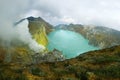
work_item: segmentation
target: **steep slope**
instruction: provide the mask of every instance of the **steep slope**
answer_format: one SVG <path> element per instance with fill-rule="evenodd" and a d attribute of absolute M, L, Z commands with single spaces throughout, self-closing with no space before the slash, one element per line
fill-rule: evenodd
<path fill-rule="evenodd" d="M 56 26 L 56 29 L 62 29 L 74 31 L 79 33 L 83 35 L 83 37 L 89 40 L 89 44 L 102 48 L 105 48 L 113 46 L 118 45 L 120 44 L 120 31 L 119 31 L 105 27 L 99 26 L 84 25 L 76 24 L 72 24 L 68 25 L 60 25 Z"/>
<path fill-rule="evenodd" d="M 2 61 L 1 60 L 0 67 L 0 79 L 3 80 L 9 79 L 10 80 L 45 80 L 120 80 L 120 46 L 115 46 L 117 47 L 113 47 L 106 49 L 95 51 L 88 52 L 78 56 L 78 57 L 71 59 L 59 62 L 51 62 L 53 63 L 47 62 L 35 65 L 31 64 L 32 65 L 23 65 L 12 63 L 6 64 L 8 63 L 2 63 Z"/>
<path fill-rule="evenodd" d="M 31 17 L 26 18 L 28 19 L 29 23 L 28 28 L 29 26 L 29 31 L 34 39 L 40 44 L 44 45 L 46 47 L 48 43 L 48 40 L 46 34 L 49 34 L 47 33 L 51 32 L 52 28 L 52 26 L 41 18 L 39 17 L 37 18 Z"/>
<path fill-rule="evenodd" d="M 30 32 L 34 33 L 36 29 L 37 29 L 41 26 L 44 26 L 47 34 L 52 31 L 53 27 L 53 26 L 44 20 L 40 17 L 36 18 L 31 16 L 31 17 L 26 18 L 29 20 L 30 24 L 34 24 L 31 26 L 35 26 L 33 25 L 37 26 L 35 27 L 34 28 L 29 26 L 30 30 Z M 35 25 L 35 23 L 36 23 L 36 24 Z"/>
<path fill-rule="evenodd" d="M 18 38 L 14 38 L 9 41 L 7 40 L 2 39 L 2 37 L 0 37 L 0 54 L 1 58 L 0 59 L 3 59 L 4 62 L 10 62 L 22 64 L 34 64 L 43 62 L 48 61 L 53 62 L 51 61 L 55 61 L 64 60 L 64 57 L 63 57 L 61 52 L 57 50 L 53 50 L 52 52 L 46 51 L 39 52 L 32 49 L 34 46 L 34 44 L 29 45 L 30 43 L 31 42 L 32 42 L 31 39 L 30 40 L 29 38 L 27 43 L 27 38 L 26 41 L 22 40 Z M 41 44 L 45 46 L 45 48 L 48 43 L 47 36 L 46 32 L 49 32 L 52 28 L 52 26 L 46 22 L 41 18 L 28 17 L 29 23 L 28 27 L 31 35 L 32 35 L 33 39 L 35 39 L 38 44 Z M 23 25 L 19 23 L 22 23 L 23 21 L 23 24 L 25 19 L 23 19 L 21 20 L 15 24 L 16 27 L 20 27 L 22 26 Z M 23 30 L 25 25 L 24 24 L 22 28 Z M 24 35 L 28 38 L 28 37 L 27 36 L 29 35 Z M 17 26 L 18 25 L 20 24 L 21 25 L 21 26 Z M 30 47 L 31 45 L 32 47 L 32 48 Z M 19 29 L 21 28 L 17 28 Z M 29 42 L 29 40 L 31 41 Z"/>

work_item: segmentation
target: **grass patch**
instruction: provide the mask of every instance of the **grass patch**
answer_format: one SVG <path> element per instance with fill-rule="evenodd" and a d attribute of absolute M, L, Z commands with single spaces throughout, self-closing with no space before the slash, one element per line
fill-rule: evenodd
<path fill-rule="evenodd" d="M 99 69 L 95 70 L 94 73 L 100 76 L 107 77 L 120 78 L 120 66 L 119 65 L 117 66 L 112 66 Z"/>
<path fill-rule="evenodd" d="M 92 58 L 92 62 L 90 63 L 97 64 L 102 64 L 112 62 L 120 62 L 120 57 L 116 56 L 102 56 L 100 57 L 96 57 Z"/>
<path fill-rule="evenodd" d="M 44 72 L 39 68 L 32 68 L 31 71 L 33 75 L 41 76 L 45 76 L 47 74 Z"/>

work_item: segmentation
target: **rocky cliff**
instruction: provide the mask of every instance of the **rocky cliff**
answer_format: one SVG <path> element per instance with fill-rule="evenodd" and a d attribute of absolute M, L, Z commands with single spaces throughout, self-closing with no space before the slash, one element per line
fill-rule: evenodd
<path fill-rule="evenodd" d="M 48 43 L 47 34 L 52 31 L 52 27 L 53 29 L 52 25 L 51 25 L 45 21 L 41 18 L 39 17 L 37 18 L 31 17 L 26 18 L 28 19 L 29 23 L 28 28 L 29 26 L 29 31 L 34 39 L 40 44 L 44 45 L 46 47 Z"/>
<path fill-rule="evenodd" d="M 61 52 L 57 50 L 55 50 L 51 52 L 47 51 L 47 48 L 46 47 L 48 43 L 47 34 L 52 30 L 52 26 L 46 22 L 41 18 L 28 17 L 29 25 L 27 26 L 29 29 L 29 31 L 33 39 L 35 39 L 36 42 L 41 45 L 45 45 L 44 46 L 46 49 L 46 51 L 38 52 L 34 52 L 36 51 L 32 50 L 28 44 L 28 43 L 24 43 L 24 41 L 22 41 L 17 38 L 12 39 L 9 43 L 6 39 L 6 41 L 0 37 L 0 53 L 1 57 L 0 59 L 4 59 L 3 61 L 8 63 L 10 62 L 22 64 L 34 64 L 48 61 L 52 62 L 53 61 L 59 61 L 64 60 L 64 57 L 63 57 Z M 26 19 L 23 19 L 21 20 L 14 25 L 17 25 L 21 23 Z M 27 42 L 27 40 L 25 41 Z M 32 44 L 31 46 L 33 46 Z"/>
<path fill-rule="evenodd" d="M 81 34 L 82 36 L 88 40 L 89 40 L 89 44 L 102 48 L 106 48 L 111 47 L 117 45 L 119 45 L 120 43 L 120 31 L 119 31 L 109 28 L 101 26 L 86 25 L 75 24 L 65 25 L 61 24 L 63 25 L 60 25 L 56 26 L 56 29 L 61 29 L 74 31 Z"/>

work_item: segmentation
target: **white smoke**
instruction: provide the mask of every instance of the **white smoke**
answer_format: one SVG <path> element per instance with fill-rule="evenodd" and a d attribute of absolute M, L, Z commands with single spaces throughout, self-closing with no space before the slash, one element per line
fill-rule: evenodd
<path fill-rule="evenodd" d="M 19 27 L 13 27 L 15 26 L 13 24 L 17 21 L 25 17 L 21 16 L 26 13 L 29 10 L 30 0 L 0 0 L 0 39 L 4 40 L 3 44 L 6 45 L 10 46 L 12 40 L 17 37 L 17 38 L 21 40 L 25 43 L 28 44 L 31 49 L 37 52 L 42 50 L 45 48 L 41 45 L 37 44 L 38 43 L 34 40 L 32 38 L 28 30 L 28 24 L 27 20 L 24 21 L 17 26 Z"/>
<path fill-rule="evenodd" d="M 16 33 L 20 36 L 18 38 L 25 43 L 29 45 L 29 47 L 37 53 L 45 49 L 45 47 L 44 46 L 39 44 L 33 39 L 32 38 L 31 34 L 29 32 L 28 24 L 28 20 L 27 19 L 23 21 L 16 26 L 15 27 Z"/>

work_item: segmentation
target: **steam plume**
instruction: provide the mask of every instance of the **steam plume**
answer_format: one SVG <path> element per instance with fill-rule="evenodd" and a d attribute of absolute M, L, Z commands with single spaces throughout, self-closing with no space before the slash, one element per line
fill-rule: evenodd
<path fill-rule="evenodd" d="M 45 47 L 44 46 L 39 44 L 33 39 L 32 38 L 31 34 L 29 33 L 28 24 L 28 20 L 27 19 L 23 19 L 25 20 L 23 21 L 17 25 L 15 27 L 16 33 L 19 34 L 19 39 L 25 43 L 29 45 L 29 47 L 37 53 L 45 49 Z"/>
<path fill-rule="evenodd" d="M 38 43 L 34 40 L 32 38 L 28 30 L 28 22 L 29 21 L 25 20 L 16 26 L 20 26 L 18 27 L 14 27 L 14 23 L 19 20 L 23 18 L 23 16 L 22 15 L 26 13 L 27 10 L 28 12 L 29 0 L 22 0 L 24 1 L 18 0 L 10 0 L 12 1 L 6 0 L 1 0 L 0 3 L 0 12 L 1 10 L 0 17 L 0 39 L 4 40 L 3 41 L 3 43 L 2 41 L 3 45 L 7 45 L 9 46 L 11 42 L 14 38 L 17 38 L 27 44 L 28 44 L 31 49 L 37 52 L 39 52 L 39 51 L 44 49 L 45 48 L 41 45 L 37 44 Z"/>

